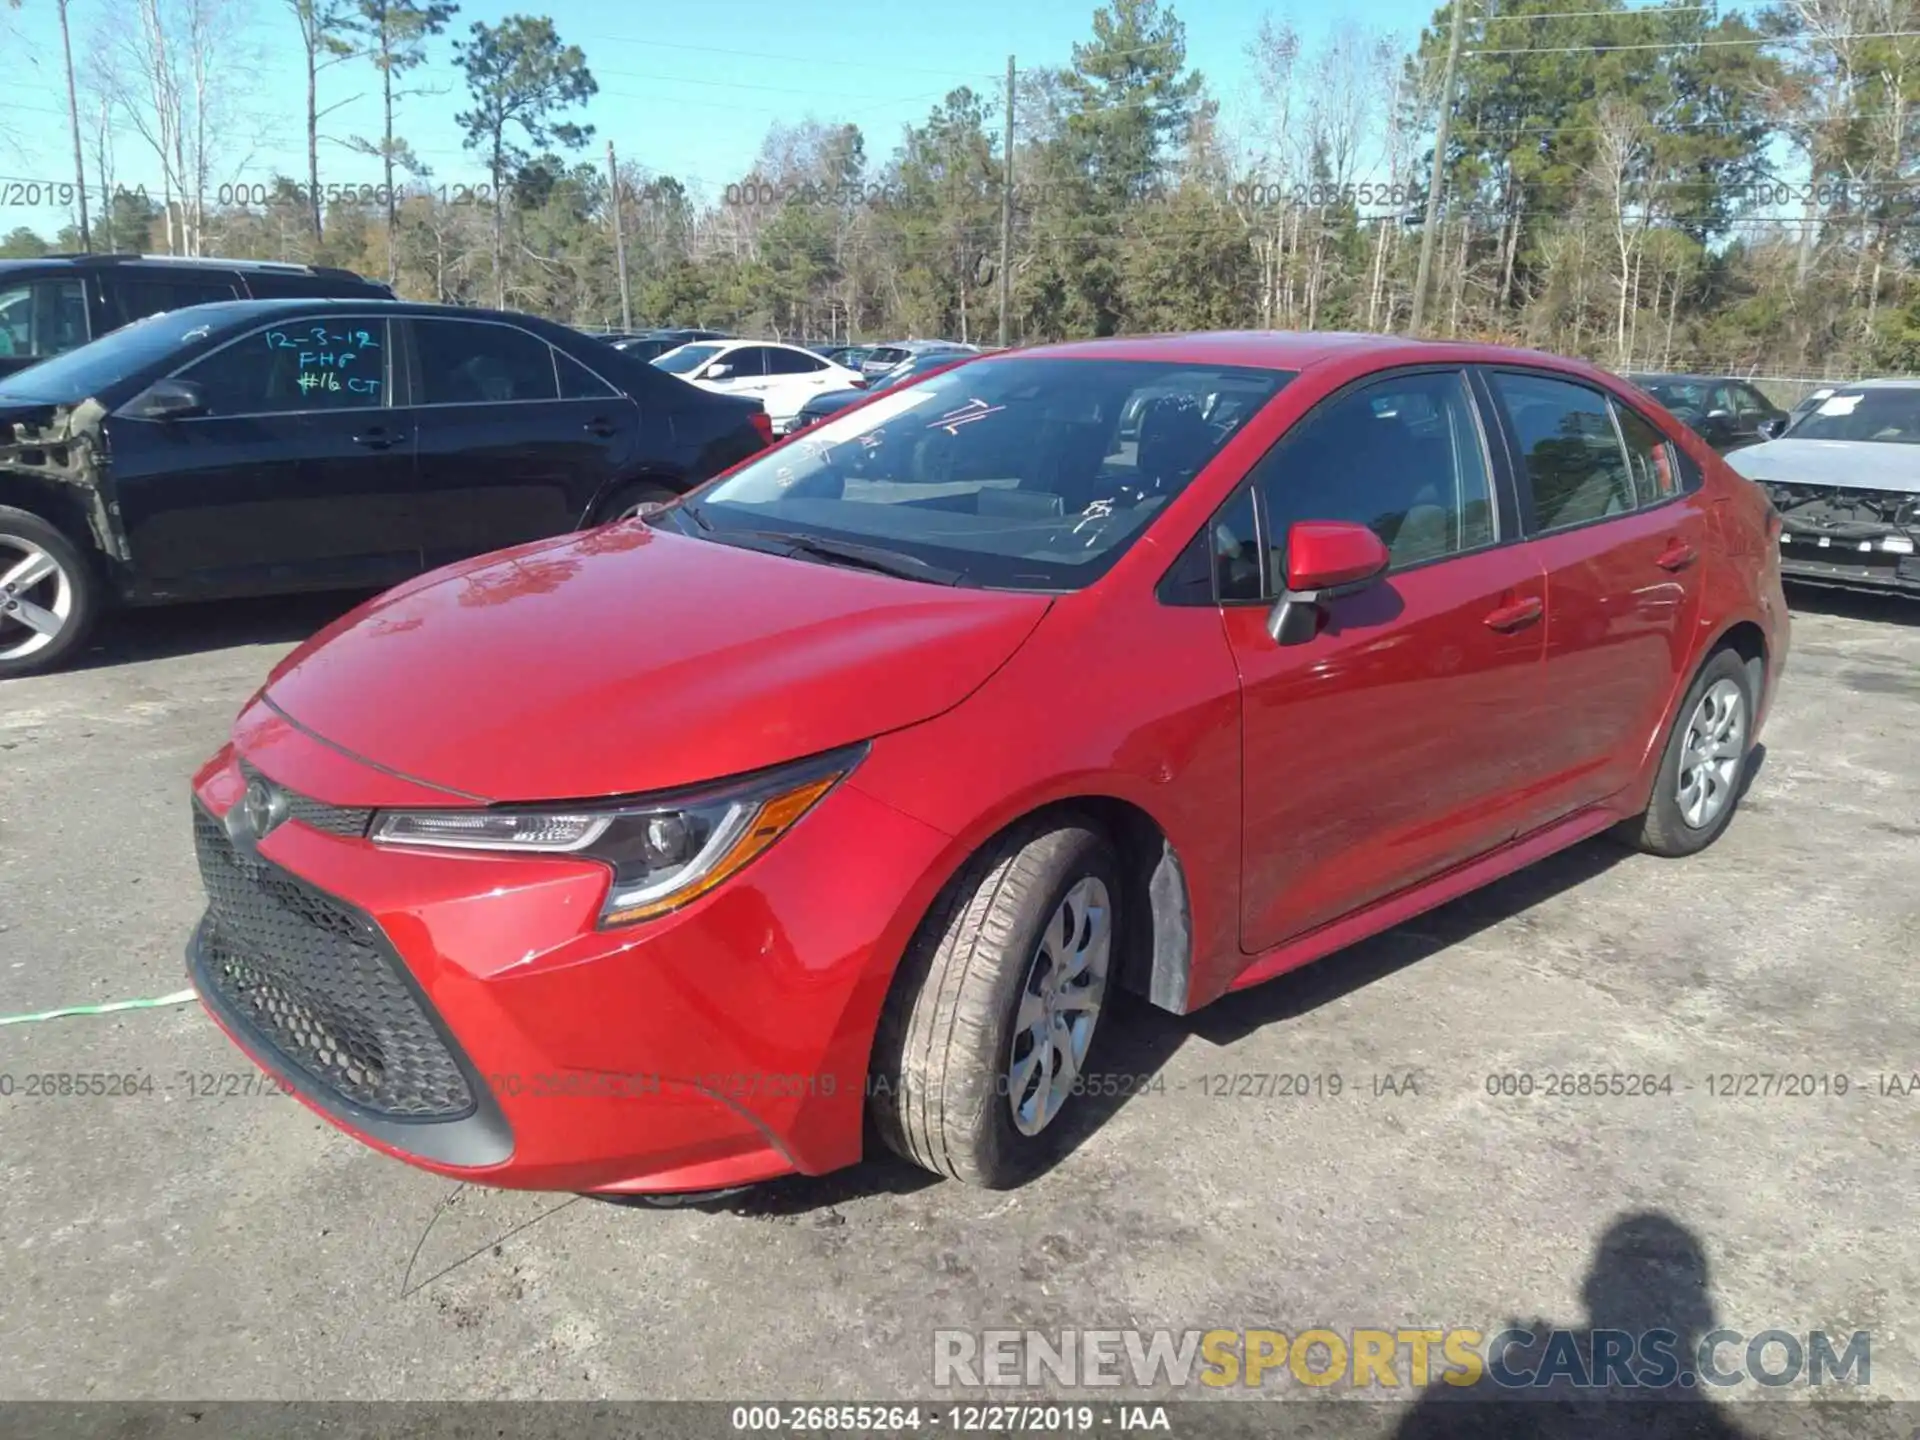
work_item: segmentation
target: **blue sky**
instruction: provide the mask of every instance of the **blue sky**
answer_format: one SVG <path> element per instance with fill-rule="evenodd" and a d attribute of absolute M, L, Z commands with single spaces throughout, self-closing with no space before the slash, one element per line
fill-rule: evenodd
<path fill-rule="evenodd" d="M 585 116 L 597 128 L 593 159 L 612 138 L 622 159 L 678 176 L 715 198 L 748 168 L 770 125 L 806 117 L 857 122 L 876 161 L 891 153 L 901 131 L 960 83 L 992 94 L 1010 53 L 1030 66 L 1064 64 L 1074 42 L 1091 36 L 1092 0 L 966 0 L 954 5 L 909 0 L 705 0 L 615 7 L 602 0 L 561 0 L 544 6 L 470 0 L 454 23 L 454 33 L 515 11 L 550 14 L 563 40 L 580 45 L 601 87 Z M 303 80 L 297 30 L 282 0 L 234 0 L 251 12 L 247 55 L 232 65 L 235 107 L 260 118 L 236 128 L 220 183 L 267 180 L 277 172 L 304 177 Z M 8 18 L 3 39 L 9 83 L 0 105 L 0 201 L 23 199 L 20 182 L 72 180 L 57 24 L 52 0 L 28 0 L 28 8 Z M 1265 12 L 1292 21 L 1310 46 L 1343 17 L 1412 39 L 1432 12 L 1430 0 L 1382 0 L 1350 7 L 1257 0 L 1193 0 L 1173 7 L 1187 27 L 1190 63 L 1204 72 L 1230 126 L 1254 104 L 1246 48 Z M 452 119 L 463 104 L 447 38 L 432 41 L 432 61 L 413 81 L 445 92 L 406 99 L 396 126 L 434 170 L 433 185 L 483 178 Z M 377 135 L 379 126 L 377 74 L 366 62 L 344 62 L 321 74 L 321 106 L 344 103 L 323 121 L 323 136 Z M 76 65 L 82 65 L 112 17 L 130 14 L 129 0 L 70 0 Z M 117 182 L 159 193 L 157 162 L 138 135 L 123 127 L 116 141 Z M 378 163 L 322 140 L 322 184 L 375 182 Z M 38 207 L 0 203 L 0 233 L 24 223 L 50 236 L 69 215 L 44 201 Z"/>

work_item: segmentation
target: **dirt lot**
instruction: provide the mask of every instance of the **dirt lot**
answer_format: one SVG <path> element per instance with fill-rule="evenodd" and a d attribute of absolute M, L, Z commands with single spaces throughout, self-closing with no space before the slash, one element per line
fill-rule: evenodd
<path fill-rule="evenodd" d="M 1506 1319 L 1872 1333 L 1871 1393 L 1920 1400 L 1920 1094 L 1895 1094 L 1920 1067 L 1920 605 L 1799 594 L 1793 656 L 1746 809 L 1720 844 L 1695 862 L 1658 862 L 1594 843 L 1297 975 L 1184 1020 L 1128 1011 L 1104 1066 L 1160 1083 L 1103 1113 L 1063 1166 L 1016 1194 L 979 1194 L 879 1160 L 828 1180 L 785 1182 L 716 1210 L 662 1211 L 461 1187 L 375 1156 L 281 1097 L 206 1092 L 253 1073 L 194 1006 L 0 1027 L 0 1071 L 17 1085 L 0 1103 L 0 1398 L 929 1397 L 938 1328 L 1500 1327 Z M 0 1013 L 163 994 L 183 987 L 181 948 L 200 907 L 185 810 L 187 780 L 277 655 L 340 608 L 336 599 L 140 615 L 121 622 L 77 671 L 0 685 Z M 1489 1094 L 1564 1071 L 1669 1076 L 1672 1090 L 1647 1096 Z M 1621 1218 L 1645 1211 L 1670 1243 L 1658 1272 L 1625 1277 L 1601 1240 Z M 17 1087 L 42 1072 L 147 1076 L 152 1086 L 128 1097 L 26 1098 Z M 1816 1077 L 1813 1095 L 1719 1093 L 1756 1073 Z M 1213 1082 L 1233 1076 L 1308 1076 L 1303 1097 L 1273 1081 Z"/>

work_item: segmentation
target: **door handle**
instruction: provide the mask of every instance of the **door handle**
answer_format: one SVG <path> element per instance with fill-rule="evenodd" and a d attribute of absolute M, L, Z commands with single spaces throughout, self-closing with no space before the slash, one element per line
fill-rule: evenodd
<path fill-rule="evenodd" d="M 1677 572 L 1684 569 L 1696 561 L 1699 553 L 1691 544 L 1681 539 L 1675 539 L 1669 543 L 1666 549 L 1656 558 L 1655 563 L 1661 568 L 1670 572 Z"/>
<path fill-rule="evenodd" d="M 1490 628 L 1504 632 L 1515 631 L 1540 619 L 1544 609 L 1542 600 L 1537 595 L 1499 606 L 1485 616 L 1484 623 Z"/>
<path fill-rule="evenodd" d="M 355 444 L 371 449 L 381 450 L 389 448 L 406 440 L 407 436 L 400 432 L 389 432 L 380 427 L 375 427 L 352 437 Z"/>
<path fill-rule="evenodd" d="M 602 438 L 609 438 L 618 432 L 618 426 L 603 418 L 597 417 L 585 424 L 583 428 L 586 432 Z"/>

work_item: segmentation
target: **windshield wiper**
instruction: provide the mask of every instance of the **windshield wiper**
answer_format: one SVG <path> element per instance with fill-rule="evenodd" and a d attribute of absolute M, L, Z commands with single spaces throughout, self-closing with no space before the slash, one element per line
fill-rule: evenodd
<path fill-rule="evenodd" d="M 946 585 L 958 585 L 963 578 L 962 573 L 938 566 L 912 555 L 879 547 L 827 538 L 757 530 L 733 532 L 724 538 L 731 539 L 737 536 L 752 542 L 752 548 L 777 549 L 791 555 L 805 555 L 833 563 L 844 564 L 908 579 Z"/>

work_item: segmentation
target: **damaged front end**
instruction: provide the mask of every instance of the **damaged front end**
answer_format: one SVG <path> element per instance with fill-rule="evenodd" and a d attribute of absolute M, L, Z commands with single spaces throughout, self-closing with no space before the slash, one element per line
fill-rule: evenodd
<path fill-rule="evenodd" d="M 1782 524 L 1780 560 L 1784 577 L 1838 585 L 1907 592 L 1920 596 L 1920 493 L 1795 483 L 1762 482 Z"/>
<path fill-rule="evenodd" d="M 105 554 L 121 562 L 128 558 L 126 546 L 114 517 L 107 479 L 107 452 L 101 427 L 107 410 L 91 397 L 76 404 L 12 404 L 0 408 L 0 476 L 14 476 L 66 503 L 60 507 L 82 514 L 95 544 Z"/>

